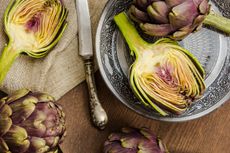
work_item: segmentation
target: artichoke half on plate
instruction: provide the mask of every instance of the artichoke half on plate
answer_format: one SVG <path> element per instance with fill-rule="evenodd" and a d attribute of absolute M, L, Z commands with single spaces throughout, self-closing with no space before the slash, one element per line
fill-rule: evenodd
<path fill-rule="evenodd" d="M 14 61 L 18 57 L 20 53 L 25 53 L 30 56 L 36 58 L 40 58 L 44 56 L 57 44 L 61 37 L 67 25 L 66 20 L 68 12 L 60 0 L 12 0 L 8 6 L 5 12 L 4 17 L 4 21 L 5 31 L 9 38 L 9 41 L 7 45 L 4 49 L 0 58 L 0 84 L 2 83 L 6 75 Z"/>
<path fill-rule="evenodd" d="M 135 55 L 135 62 L 132 64 L 129 78 L 131 87 L 136 95 L 142 103 L 154 109 L 162 115 L 168 115 L 168 111 L 175 114 L 182 114 L 187 108 L 191 102 L 200 97 L 201 97 L 204 92 L 205 88 L 204 79 L 205 74 L 204 70 L 197 59 L 188 51 L 180 46 L 177 42 L 172 40 L 168 38 L 164 38 L 159 40 L 153 44 L 148 43 L 141 38 L 134 26 L 129 20 L 126 13 L 120 13 L 114 17 L 115 21 L 127 42 L 131 51 L 131 55 Z"/>
<path fill-rule="evenodd" d="M 169 36 L 173 39 L 177 40 L 181 40 L 192 32 L 199 30 L 202 26 L 202 23 L 213 27 L 226 33 L 226 34 L 230 34 L 230 20 L 220 15 L 218 15 L 212 11 L 210 11 L 210 7 L 209 0 L 134 0 L 129 10 L 129 15 L 135 22 L 139 23 L 140 27 L 146 34 L 154 36 Z"/>

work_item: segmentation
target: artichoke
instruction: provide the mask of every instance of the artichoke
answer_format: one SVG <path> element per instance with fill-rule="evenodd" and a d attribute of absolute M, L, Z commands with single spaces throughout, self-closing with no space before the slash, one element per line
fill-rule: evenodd
<path fill-rule="evenodd" d="M 11 0 L 11 1 L 6 10 L 4 16 L 4 23 L 5 31 L 9 38 L 9 42 L 4 49 L 0 58 L 0 84 L 2 83 L 14 61 L 18 57 L 20 53 L 25 53 L 30 56 L 36 58 L 40 58 L 44 56 L 57 44 L 61 37 L 67 25 L 66 20 L 68 13 L 61 0 Z"/>
<path fill-rule="evenodd" d="M 210 12 L 210 5 L 208 4 L 208 0 L 134 0 L 134 1 L 129 10 L 129 14 L 130 18 L 139 23 L 141 29 L 147 34 L 153 36 L 169 36 L 173 39 L 178 40 L 182 39 L 191 33 L 200 29 L 203 23 L 214 27 L 221 30 L 227 34 L 230 34 L 230 20 L 214 13 L 215 12 Z"/>
<path fill-rule="evenodd" d="M 134 55 L 136 59 L 135 60 L 130 69 L 130 73 L 129 78 L 131 87 L 138 98 L 147 106 L 151 107 L 164 116 L 170 112 L 176 114 L 182 114 L 193 101 L 198 98 L 201 97 L 204 92 L 205 88 L 204 80 L 205 72 L 198 60 L 188 51 L 180 46 L 177 42 L 171 39 L 167 38 L 163 38 L 157 41 L 153 44 L 145 41 L 141 38 L 134 26 L 129 20 L 126 13 L 122 12 L 114 17 L 116 23 L 121 31 L 127 42 L 131 51 L 131 55 Z"/>
<path fill-rule="evenodd" d="M 135 128 L 123 128 L 121 132 L 111 134 L 106 142 L 105 141 L 104 148 L 104 153 L 168 153 L 168 152 L 165 145 L 163 143 L 159 138 L 157 138 L 153 132 L 146 128 L 137 129 Z"/>
<path fill-rule="evenodd" d="M 26 89 L 23 89 L 18 91 L 14 94 L 4 98 L 0 102 L 0 152 L 3 153 L 58 153 L 58 144 L 63 140 L 65 133 L 65 116 L 60 106 L 54 103 L 54 98 L 46 94 L 37 92 L 32 92 Z"/>

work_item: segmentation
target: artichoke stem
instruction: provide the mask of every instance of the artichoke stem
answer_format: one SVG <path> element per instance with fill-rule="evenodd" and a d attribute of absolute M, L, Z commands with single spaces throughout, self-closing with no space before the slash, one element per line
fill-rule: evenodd
<path fill-rule="evenodd" d="M 136 56 L 136 57 L 138 56 L 138 52 L 145 49 L 142 47 L 147 47 L 149 44 L 145 41 L 143 40 L 134 26 L 133 26 L 125 12 L 122 12 L 114 17 L 114 19 L 116 23 L 126 40 L 126 41 L 128 44 L 131 51 L 131 55 L 133 55 L 133 52 Z"/>
<path fill-rule="evenodd" d="M 205 19 L 203 23 L 210 26 L 215 28 L 227 34 L 228 35 L 230 35 L 230 19 L 227 18 L 217 14 L 213 12 L 211 12 Z"/>
<path fill-rule="evenodd" d="M 11 46 L 12 45 L 9 45 L 5 47 L 0 58 L 0 84 L 1 86 L 3 82 L 7 74 L 7 73 L 15 60 L 19 55 L 20 53 L 14 50 Z"/>

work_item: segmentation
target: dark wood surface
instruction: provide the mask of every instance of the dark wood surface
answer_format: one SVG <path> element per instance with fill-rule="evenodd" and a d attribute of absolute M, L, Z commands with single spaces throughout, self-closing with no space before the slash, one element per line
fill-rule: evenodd
<path fill-rule="evenodd" d="M 143 117 L 128 109 L 115 98 L 106 86 L 98 71 L 96 74 L 96 81 L 98 90 L 99 98 L 101 102 L 108 114 L 109 118 L 109 123 L 107 127 L 104 131 L 99 131 L 91 124 L 88 106 L 88 94 L 85 82 L 70 91 L 58 101 L 63 107 L 67 117 L 67 129 L 68 133 L 64 142 L 61 146 L 64 153 L 102 153 L 103 144 L 110 132 L 118 131 L 123 127 L 131 126 L 132 127 L 150 127 L 156 134 L 160 136 L 167 145 L 171 153 L 230 153 L 230 112 L 229 114 L 230 107 L 230 103 L 228 102 L 223 106 L 209 115 L 196 120 L 180 123 L 170 123 L 151 120 Z M 93 26 L 94 36 L 99 16 L 106 1 L 106 0 L 97 1 L 89 0 L 90 4 L 91 15 Z"/>
<path fill-rule="evenodd" d="M 88 108 L 88 96 L 85 82 L 73 89 L 58 101 L 63 107 L 66 114 L 67 124 L 67 136 L 61 147 L 64 153 L 102 153 L 103 144 L 109 134 L 109 133 L 118 131 L 123 127 L 131 126 L 132 127 L 147 127 L 152 129 L 167 145 L 171 153 L 230 153 L 230 112 L 229 114 L 230 107 L 230 103 L 226 102 L 223 106 L 207 116 L 192 121 L 180 123 L 170 123 L 151 120 L 143 117 L 139 115 L 127 108 L 114 97 L 105 84 L 98 71 L 96 74 L 96 81 L 100 100 L 108 114 L 109 118 L 109 123 L 107 127 L 104 131 L 97 130 L 91 123 Z"/>
<path fill-rule="evenodd" d="M 67 116 L 67 126 L 68 134 L 62 146 L 64 153 L 102 153 L 103 144 L 110 132 L 118 131 L 123 127 L 131 126 L 132 127 L 150 127 L 154 132 L 160 136 L 167 145 L 171 153 L 230 153 L 230 112 L 229 114 L 230 107 L 230 103 L 227 102 L 225 105 L 208 115 L 199 119 L 187 122 L 179 123 L 170 123 L 151 120 L 143 117 L 128 109 L 115 98 L 106 86 L 98 71 L 96 74 L 96 79 L 99 97 L 109 117 L 109 123 L 107 127 L 104 131 L 100 131 L 93 127 L 89 119 L 90 119 L 88 108 L 88 98 L 86 85 L 84 82 L 69 92 L 59 101 L 63 106 Z"/>

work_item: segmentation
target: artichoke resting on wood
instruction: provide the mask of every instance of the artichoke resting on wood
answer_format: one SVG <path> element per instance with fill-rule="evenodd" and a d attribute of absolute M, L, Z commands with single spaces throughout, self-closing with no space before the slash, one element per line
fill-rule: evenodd
<path fill-rule="evenodd" d="M 126 13 L 122 12 L 114 17 L 114 19 L 125 39 L 128 44 L 131 51 L 131 55 L 135 55 L 135 62 L 132 64 L 129 78 L 131 87 L 138 98 L 142 102 L 147 106 L 151 107 L 164 116 L 170 112 L 176 114 L 182 114 L 187 108 L 191 102 L 200 97 L 201 97 L 204 92 L 205 88 L 204 79 L 205 74 L 204 70 L 197 59 L 188 51 L 180 46 L 177 42 L 172 40 L 168 38 L 164 38 L 159 40 L 153 44 L 147 42 L 142 39 L 135 28 L 129 20 Z"/>
<path fill-rule="evenodd" d="M 168 153 L 168 152 L 165 146 L 162 141 L 158 138 L 157 138 L 153 132 L 146 128 L 137 129 L 133 128 L 123 128 L 121 132 L 119 133 L 115 133 L 111 134 L 106 142 L 105 141 L 104 148 L 104 153 Z"/>
<path fill-rule="evenodd" d="M 192 32 L 196 31 L 200 29 L 203 23 L 213 27 L 226 33 L 226 34 L 230 34 L 230 20 L 214 13 L 215 12 L 210 12 L 210 6 L 208 3 L 209 0 L 134 0 L 133 4 L 129 10 L 129 14 L 130 18 L 139 23 L 141 29 L 147 34 L 153 36 L 169 36 L 173 39 L 177 40 L 181 40 Z"/>
<path fill-rule="evenodd" d="M 63 139 L 65 135 L 65 116 L 60 106 L 54 103 L 54 98 L 44 93 L 34 92 L 34 93 L 26 89 L 23 89 L 18 91 L 14 94 L 4 98 L 0 102 L 0 153 L 58 153 L 58 145 Z"/>
<path fill-rule="evenodd" d="M 5 31 L 9 38 L 9 42 L 4 49 L 0 58 L 0 85 L 3 81 L 15 59 L 19 56 L 20 53 L 25 53 L 30 56 L 36 58 L 40 58 L 44 56 L 57 44 L 61 37 L 67 25 L 66 20 L 68 12 L 60 0 L 11 0 L 11 1 L 6 10 L 4 16 L 4 23 Z"/>

